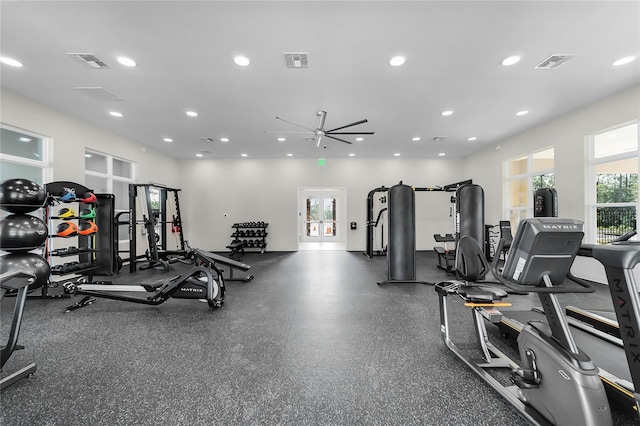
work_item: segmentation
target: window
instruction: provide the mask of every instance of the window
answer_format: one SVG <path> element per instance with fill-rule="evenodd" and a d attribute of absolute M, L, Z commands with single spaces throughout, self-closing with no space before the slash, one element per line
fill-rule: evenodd
<path fill-rule="evenodd" d="M 590 242 L 601 243 L 608 243 L 626 232 L 637 229 L 637 213 L 639 205 L 638 170 L 638 123 L 636 122 L 595 134 L 591 139 L 589 178 L 589 209 L 587 217 L 588 224 L 587 237 Z"/>
<path fill-rule="evenodd" d="M 533 194 L 535 190 L 542 188 L 554 188 L 554 148 L 550 147 L 505 161 L 504 165 L 505 177 L 504 181 L 505 195 L 504 200 L 506 216 L 511 223 L 512 227 L 516 228 L 520 219 L 533 216 Z"/>
<path fill-rule="evenodd" d="M 50 181 L 51 175 L 51 170 L 49 162 L 50 143 L 50 139 L 27 131 L 2 124 L 0 128 L 0 181 L 15 178 L 23 178 L 31 180 L 41 185 Z"/>
<path fill-rule="evenodd" d="M 129 208 L 129 183 L 135 183 L 135 163 L 91 150 L 85 150 L 85 186 L 93 190 L 97 193 L 103 193 L 114 194 L 115 212 L 128 212 Z M 125 241 L 129 241 L 128 230 L 126 227 L 119 227 L 119 240 Z"/>

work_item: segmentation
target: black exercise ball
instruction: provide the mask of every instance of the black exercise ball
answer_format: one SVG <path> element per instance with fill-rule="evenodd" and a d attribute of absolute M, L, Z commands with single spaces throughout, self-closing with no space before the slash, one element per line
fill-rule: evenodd
<path fill-rule="evenodd" d="M 46 198 L 45 190 L 36 183 L 27 179 L 18 178 L 6 180 L 0 183 L 0 208 L 11 213 L 26 213 L 34 211 L 43 206 Z"/>
<path fill-rule="evenodd" d="M 34 216 L 23 214 L 14 214 L 5 217 L 0 222 L 0 249 L 7 251 L 29 251 L 42 246 L 48 236 L 48 229 L 44 221 Z"/>
<path fill-rule="evenodd" d="M 4 256 L 0 257 L 0 273 L 20 271 L 28 274 L 35 275 L 35 280 L 29 285 L 29 289 L 35 289 L 46 285 L 50 274 L 50 267 L 47 261 L 41 256 L 31 253 L 11 253 Z M 19 282 L 12 283 L 13 280 L 9 280 L 2 285 L 14 289 L 22 287 Z"/>

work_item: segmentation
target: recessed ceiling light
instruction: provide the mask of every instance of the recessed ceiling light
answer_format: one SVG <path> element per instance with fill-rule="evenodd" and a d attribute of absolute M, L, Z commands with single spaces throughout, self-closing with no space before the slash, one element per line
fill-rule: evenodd
<path fill-rule="evenodd" d="M 477 137 L 470 137 L 466 140 L 471 141 L 476 141 L 477 139 Z"/>
<path fill-rule="evenodd" d="M 163 141 L 166 142 L 173 142 L 173 139 L 169 138 L 164 138 Z"/>
<path fill-rule="evenodd" d="M 399 156 L 402 154 L 398 153 L 394 153 L 394 156 Z"/>
<path fill-rule="evenodd" d="M 234 61 L 237 65 L 242 66 L 248 66 L 250 63 L 250 59 L 244 56 L 236 56 L 235 58 L 234 56 Z"/>
<path fill-rule="evenodd" d="M 290 153 L 285 154 L 288 156 L 286 157 L 291 157 L 294 155 Z"/>
<path fill-rule="evenodd" d="M 364 138 L 362 137 L 357 137 L 355 140 L 359 142 L 364 140 Z"/>
<path fill-rule="evenodd" d="M 187 115 L 191 117 L 197 117 L 198 115 L 198 113 L 194 111 L 187 111 L 186 114 Z"/>
<path fill-rule="evenodd" d="M 619 66 L 627 64 L 633 61 L 636 58 L 633 56 L 626 56 L 628 57 L 624 57 L 617 60 L 612 63 L 613 66 Z"/>
<path fill-rule="evenodd" d="M 116 117 L 123 117 L 123 114 L 119 112 L 115 111 L 113 111 L 109 112 L 110 115 Z"/>
<path fill-rule="evenodd" d="M 85 156 L 85 158 L 91 158 L 92 156 L 92 154 L 88 153 L 86 153 Z"/>
<path fill-rule="evenodd" d="M 12 58 L 6 57 L 0 57 L 0 62 L 10 66 L 17 67 L 22 67 L 23 65 L 22 63 Z"/>
<path fill-rule="evenodd" d="M 229 142 L 229 138 L 224 137 L 219 139 L 221 140 L 219 141 L 224 142 Z"/>
<path fill-rule="evenodd" d="M 446 110 L 441 113 L 442 116 L 449 116 L 453 114 L 453 111 L 451 110 Z"/>
<path fill-rule="evenodd" d="M 441 152 L 437 155 L 440 156 L 446 156 L 446 153 L 442 152 Z"/>
<path fill-rule="evenodd" d="M 135 61 L 133 59 L 126 57 L 120 56 L 122 57 L 117 57 L 117 61 L 121 64 L 128 67 L 134 67 L 137 65 Z"/>
<path fill-rule="evenodd" d="M 401 65 L 404 64 L 405 60 L 405 57 L 403 56 L 395 56 L 391 58 L 389 62 L 390 65 L 396 67 Z"/>
<path fill-rule="evenodd" d="M 413 136 L 412 141 L 419 141 L 422 139 L 419 137 L 414 137 Z"/>
<path fill-rule="evenodd" d="M 26 137 L 20 137 L 19 140 L 21 142 L 29 142 L 33 139 Z"/>
<path fill-rule="evenodd" d="M 287 140 L 285 139 L 287 138 L 281 137 L 277 139 L 279 142 L 283 142 Z"/>
<path fill-rule="evenodd" d="M 241 157 L 248 157 L 248 154 L 244 153 L 243 154 L 242 152 Z"/>
<path fill-rule="evenodd" d="M 203 157 L 203 154 L 202 153 L 198 153 L 197 152 L 196 157 Z"/>
<path fill-rule="evenodd" d="M 357 154 L 353 153 L 350 153 L 349 156 L 351 157 L 353 157 Z"/>
<path fill-rule="evenodd" d="M 518 116 L 522 116 L 528 114 L 529 111 L 523 110 L 524 111 L 520 111 L 515 114 Z"/>
<path fill-rule="evenodd" d="M 519 62 L 521 58 L 519 57 L 521 56 L 511 56 L 506 58 L 500 63 L 504 66 L 508 66 L 513 65 Z"/>

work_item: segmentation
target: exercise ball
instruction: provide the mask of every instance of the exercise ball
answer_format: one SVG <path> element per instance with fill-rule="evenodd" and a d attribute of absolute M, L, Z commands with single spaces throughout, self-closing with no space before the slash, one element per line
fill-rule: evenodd
<path fill-rule="evenodd" d="M 47 261 L 41 256 L 31 253 L 11 253 L 4 256 L 0 257 L 0 273 L 20 271 L 35 276 L 35 280 L 29 285 L 29 289 L 35 289 L 46 285 L 50 274 L 50 267 Z M 2 285 L 13 289 L 17 289 L 22 287 L 19 282 L 13 285 L 11 279 Z"/>
<path fill-rule="evenodd" d="M 12 214 L 0 220 L 0 249 L 7 251 L 29 251 L 42 246 L 48 236 L 48 229 L 44 221 L 34 216 L 23 214 Z"/>
<path fill-rule="evenodd" d="M 44 205 L 46 197 L 45 192 L 41 186 L 34 182 L 26 179 L 17 178 L 6 180 L 0 183 L 0 208 L 11 213 L 27 213 L 36 210 Z"/>

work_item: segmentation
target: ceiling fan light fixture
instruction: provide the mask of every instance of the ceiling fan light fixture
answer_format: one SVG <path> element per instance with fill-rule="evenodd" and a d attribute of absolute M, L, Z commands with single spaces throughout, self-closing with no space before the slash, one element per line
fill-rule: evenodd
<path fill-rule="evenodd" d="M 404 56 L 398 55 L 393 57 L 392 57 L 389 62 L 390 65 L 394 67 L 400 66 L 404 64 L 406 59 Z"/>

